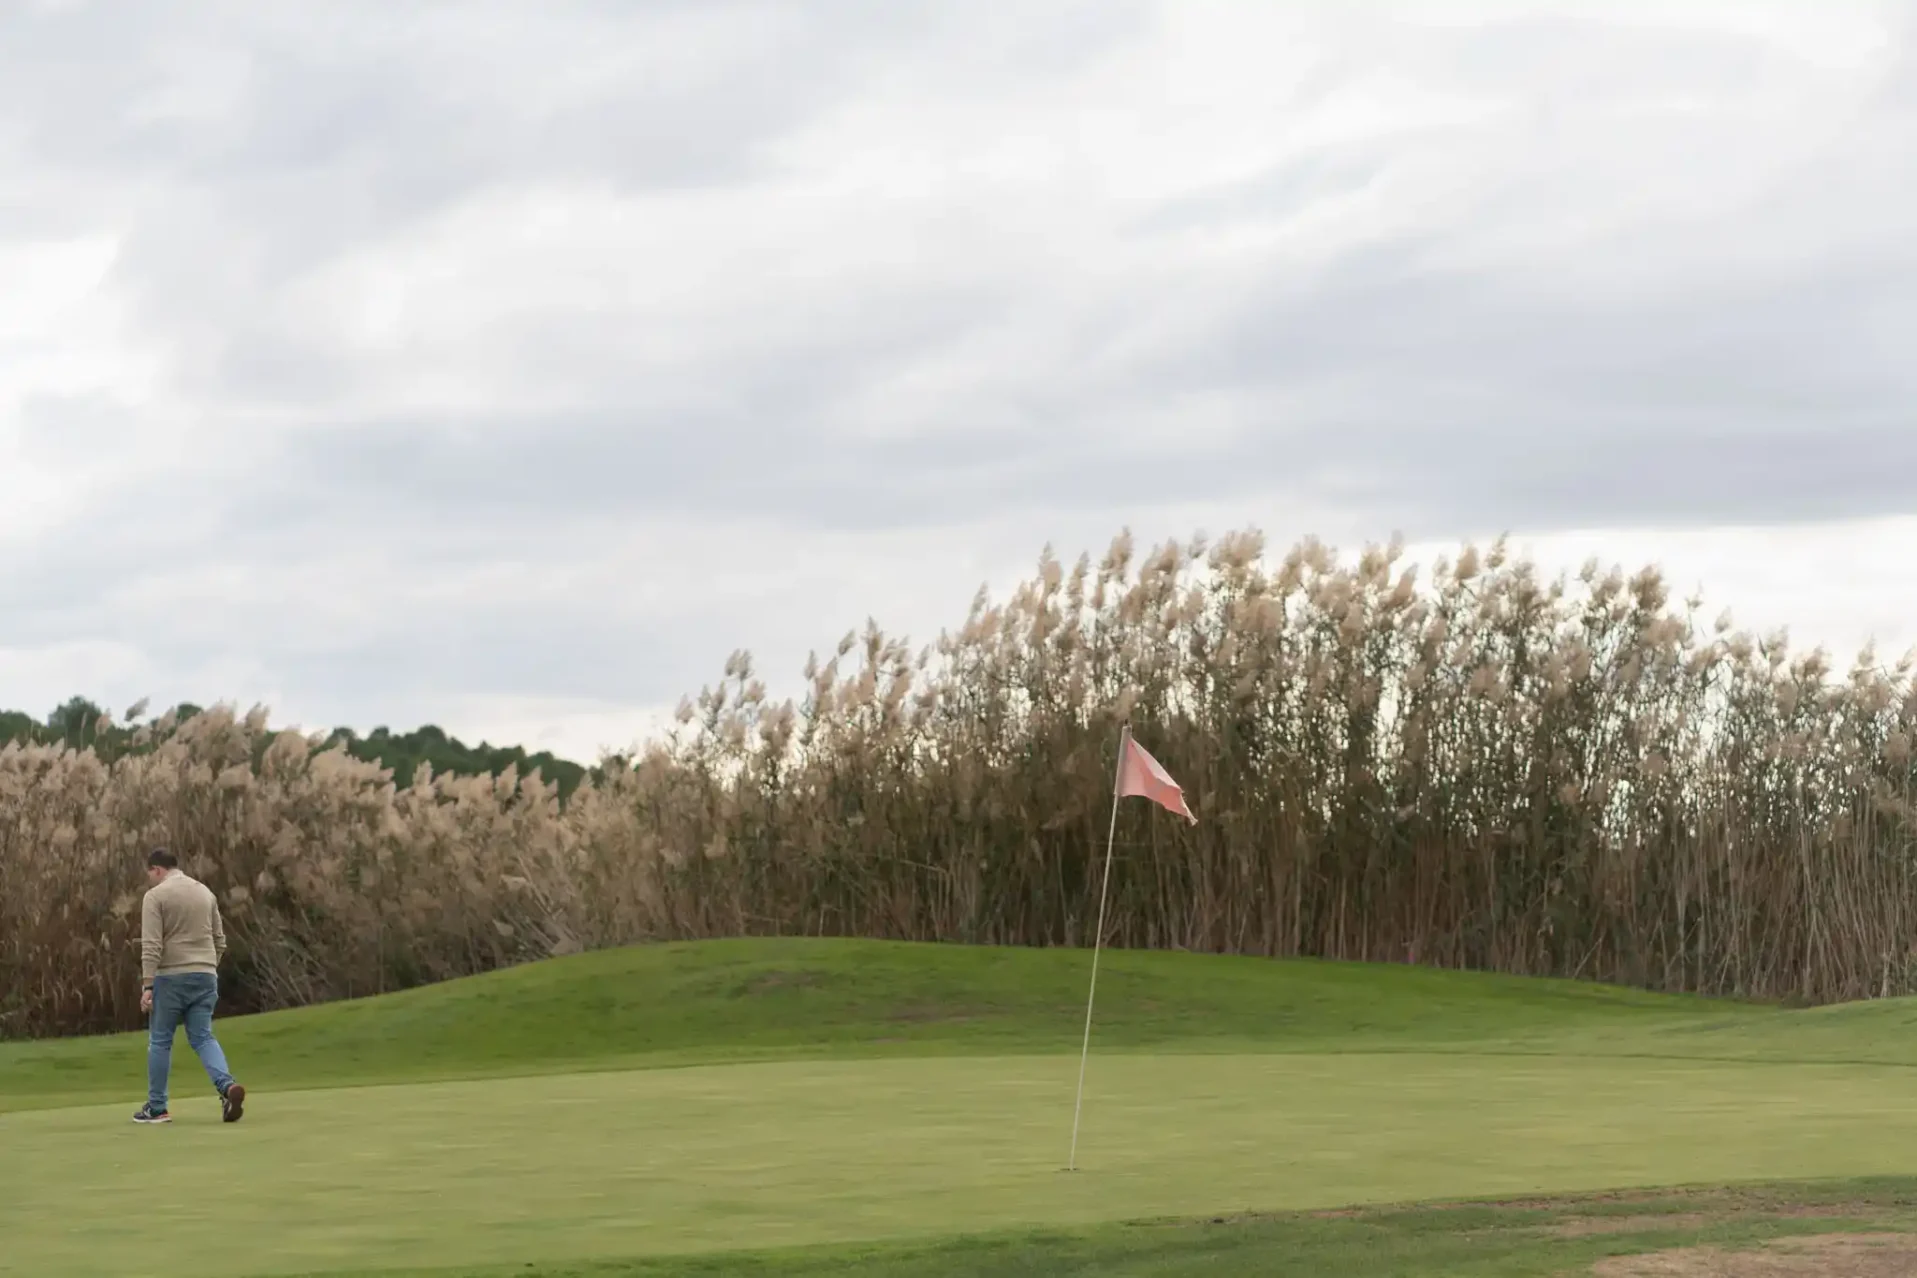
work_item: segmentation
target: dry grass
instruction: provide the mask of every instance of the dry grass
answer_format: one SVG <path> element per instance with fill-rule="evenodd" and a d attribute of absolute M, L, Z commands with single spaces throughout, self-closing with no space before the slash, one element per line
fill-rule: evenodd
<path fill-rule="evenodd" d="M 1254 533 L 1206 546 L 1167 544 L 1137 562 L 1128 538 L 1068 569 L 1046 553 L 1033 579 L 998 604 L 981 596 L 961 628 L 920 653 L 872 628 L 809 669 L 799 704 L 772 704 L 743 653 L 727 663 L 725 681 L 685 704 L 679 732 L 583 786 L 565 806 L 542 781 L 422 777 L 402 791 L 378 768 L 226 710 L 150 727 L 148 749 L 114 760 L 38 746 L 0 751 L 0 1033 L 53 1033 L 133 1024 L 138 851 L 156 841 L 177 847 L 233 914 L 236 996 L 250 1006 L 282 1006 L 435 980 L 557 952 L 652 938 L 801 933 L 1032 944 L 1088 944 L 1118 723 L 1124 717 L 1186 786 L 1202 822 L 1190 830 L 1138 806 L 1122 818 L 1109 935 L 1118 945 L 1431 963 L 1811 1002 L 1904 993 L 1914 988 L 1912 742 L 1917 703 L 1910 662 L 1882 670 L 1869 652 L 1836 678 L 1823 657 L 1697 622 L 1695 605 L 1673 606 L 1654 571 L 1541 581 L 1531 566 L 1469 549 L 1421 585 L 1388 547 L 1345 565 L 1309 541 L 1273 564 Z"/>

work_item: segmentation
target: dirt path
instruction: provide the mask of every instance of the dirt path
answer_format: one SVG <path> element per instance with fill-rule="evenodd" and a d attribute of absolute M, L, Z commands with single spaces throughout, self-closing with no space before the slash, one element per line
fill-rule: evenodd
<path fill-rule="evenodd" d="M 1801 1278 L 1910 1278 L 1917 1275 L 1917 1234 L 1851 1234 L 1825 1235 L 1779 1240 L 1746 1250 L 1690 1248 L 1605 1260 L 1593 1268 L 1598 1278 Z"/>

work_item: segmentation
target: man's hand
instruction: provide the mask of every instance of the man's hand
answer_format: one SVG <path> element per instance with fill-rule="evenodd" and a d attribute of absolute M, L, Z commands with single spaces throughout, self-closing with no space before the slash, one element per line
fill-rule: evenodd
<path fill-rule="evenodd" d="M 153 1005 L 153 992 L 151 988 L 146 988 L 142 991 L 140 1003 L 140 1010 L 144 1013 L 150 1013 Z"/>

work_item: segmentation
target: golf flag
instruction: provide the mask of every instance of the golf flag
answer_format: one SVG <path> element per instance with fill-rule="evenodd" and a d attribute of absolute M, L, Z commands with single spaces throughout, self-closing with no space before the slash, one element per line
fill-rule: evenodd
<path fill-rule="evenodd" d="M 1188 809 L 1179 786 L 1162 765 L 1127 733 L 1124 737 L 1117 790 L 1119 797 L 1144 797 L 1195 824 L 1197 819 Z"/>
<path fill-rule="evenodd" d="M 1093 954 L 1077 1095 L 1075 1100 L 1072 1141 L 1067 1170 L 1076 1171 L 1076 1156 L 1099 959 L 1105 928 L 1106 899 L 1114 848 L 1119 800 L 1124 797 L 1144 797 L 1195 824 L 1196 820 L 1186 804 L 1180 787 L 1161 764 L 1133 739 L 1128 724 L 1121 731 L 1120 753 L 1105 860 L 1099 895 L 1098 921 L 1093 934 Z"/>

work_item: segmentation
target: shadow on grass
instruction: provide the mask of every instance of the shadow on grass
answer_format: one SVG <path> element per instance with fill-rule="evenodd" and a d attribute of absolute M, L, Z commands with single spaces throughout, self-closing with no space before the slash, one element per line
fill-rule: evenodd
<path fill-rule="evenodd" d="M 1827 1234 L 1917 1229 L 1917 1177 L 1809 1184 L 1572 1196 L 1563 1198 L 1123 1224 L 1068 1231 L 1024 1231 L 916 1242 L 502 1268 L 385 1271 L 357 1278 L 728 1278 L 779 1276 L 865 1278 L 1151 1278 L 1350 1275 L 1419 1278 L 1459 1275 L 1506 1276 L 1585 1272 L 1604 1259 L 1701 1246 L 1733 1251 L 1777 1239 Z"/>

